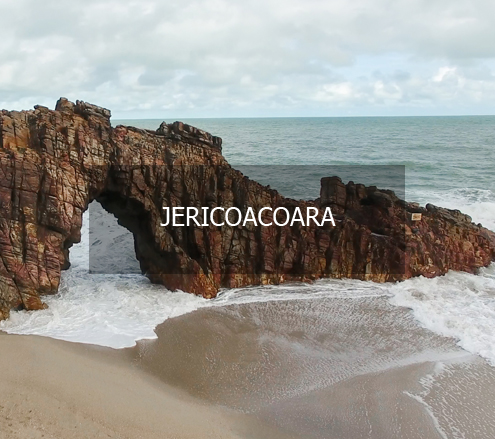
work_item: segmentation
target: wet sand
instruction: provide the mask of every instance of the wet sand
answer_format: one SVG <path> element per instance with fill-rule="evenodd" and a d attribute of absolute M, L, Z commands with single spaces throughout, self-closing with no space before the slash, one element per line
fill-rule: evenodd
<path fill-rule="evenodd" d="M 482 359 L 459 348 L 454 340 L 438 336 L 418 326 L 408 310 L 391 306 L 385 297 L 360 299 L 322 299 L 256 303 L 204 309 L 167 321 L 156 329 L 160 339 L 150 342 L 140 342 L 137 348 L 126 351 L 142 368 L 167 383 L 174 384 L 211 404 L 228 407 L 250 415 L 241 420 L 242 427 L 238 432 L 244 437 L 263 439 L 273 438 L 273 431 L 286 438 L 347 439 L 371 438 L 382 439 L 452 438 L 487 439 L 495 438 L 495 370 Z M 274 429 L 269 433 L 265 431 L 267 424 Z"/>
<path fill-rule="evenodd" d="M 391 306 L 384 296 L 360 299 L 315 299 L 243 304 L 206 308 L 167 321 L 157 328 L 158 340 L 138 342 L 137 347 L 118 351 L 30 336 L 23 337 L 0 334 L 0 438 L 132 438 L 361 439 L 431 439 L 443 438 L 492 439 L 495 435 L 495 369 L 481 359 L 458 348 L 453 340 L 437 336 L 419 327 L 407 310 Z"/>

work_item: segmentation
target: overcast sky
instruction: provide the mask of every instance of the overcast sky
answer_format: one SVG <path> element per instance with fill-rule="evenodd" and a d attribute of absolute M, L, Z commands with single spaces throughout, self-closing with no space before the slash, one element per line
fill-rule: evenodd
<path fill-rule="evenodd" d="M 58 97 L 65 96 L 72 100 L 81 99 L 110 108 L 116 118 L 298 116 L 420 115 L 455 114 L 495 114 L 495 0 L 192 0 L 170 1 L 148 0 L 0 0 L 0 108 L 27 109 L 38 103 L 52 107 Z"/>

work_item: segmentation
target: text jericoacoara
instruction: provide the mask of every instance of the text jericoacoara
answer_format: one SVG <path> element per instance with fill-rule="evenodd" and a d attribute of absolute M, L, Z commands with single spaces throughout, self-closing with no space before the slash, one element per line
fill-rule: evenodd
<path fill-rule="evenodd" d="M 263 207 L 257 211 L 257 215 L 252 207 L 248 207 L 244 214 L 238 207 L 230 207 L 226 209 L 223 207 L 201 207 L 202 214 L 200 216 L 200 209 L 193 207 L 183 207 L 175 206 L 173 207 L 163 207 L 165 219 L 160 226 L 169 226 L 180 227 L 193 225 L 206 227 L 211 224 L 215 226 L 222 226 L 226 225 L 234 227 L 241 225 L 244 227 L 250 224 L 257 226 L 269 227 L 274 225 L 279 226 L 283 226 L 299 224 L 304 227 L 310 225 L 312 221 L 320 227 L 328 223 L 335 227 L 335 223 L 330 206 L 326 208 L 320 221 L 318 218 L 321 214 L 319 208 L 308 206 L 304 215 L 300 207 L 296 207 L 291 213 L 286 207 L 279 207 L 274 209 L 271 207 Z"/>

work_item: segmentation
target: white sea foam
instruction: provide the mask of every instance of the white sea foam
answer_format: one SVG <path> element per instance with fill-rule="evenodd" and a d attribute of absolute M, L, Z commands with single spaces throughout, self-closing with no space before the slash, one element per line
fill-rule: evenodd
<path fill-rule="evenodd" d="M 457 339 L 460 346 L 470 352 L 480 355 L 488 360 L 495 366 L 495 332 L 493 328 L 495 324 L 495 263 L 488 268 L 482 269 L 479 275 L 455 272 L 450 272 L 443 276 L 432 279 L 427 279 L 422 277 L 411 279 L 391 286 L 390 290 L 392 294 L 390 301 L 394 305 L 407 307 L 411 309 L 416 319 L 426 328 L 438 334 Z"/>
<path fill-rule="evenodd" d="M 86 280 L 74 277 L 67 279 L 71 275 L 65 276 L 60 293 L 55 296 L 44 298 L 49 308 L 41 311 L 27 311 L 12 312 L 9 320 L 0 323 L 0 329 L 12 334 L 30 334 L 44 336 L 68 341 L 92 344 L 116 348 L 122 348 L 134 346 L 137 340 L 156 338 L 155 327 L 167 319 L 190 312 L 202 306 L 205 300 L 193 295 L 180 292 L 173 293 L 152 285 L 145 279 L 140 279 L 135 276 L 92 276 Z"/>
<path fill-rule="evenodd" d="M 157 338 L 154 327 L 166 320 L 192 311 L 207 304 L 206 300 L 196 296 L 182 292 L 171 292 L 160 286 L 151 284 L 147 278 L 138 274 L 121 275 L 117 274 L 89 274 L 89 242 L 88 213 L 85 213 L 82 234 L 82 242 L 74 246 L 71 252 L 72 267 L 62 274 L 61 284 L 57 295 L 43 297 L 49 309 L 38 311 L 28 311 L 12 312 L 9 320 L 0 322 L 0 329 L 11 334 L 29 334 L 49 337 L 67 341 L 85 343 L 117 348 L 133 347 L 137 340 Z M 114 220 L 114 230 L 110 235 L 118 239 L 124 233 Z M 121 233 L 114 232 L 117 228 Z M 99 246 L 99 240 L 94 244 Z"/>
<path fill-rule="evenodd" d="M 413 194 L 414 199 L 422 204 L 429 203 L 451 209 L 457 209 L 466 214 L 470 215 L 475 223 L 481 223 L 483 226 L 495 231 L 495 193 L 489 189 L 467 188 L 461 189 L 454 189 L 447 191 L 436 191 L 418 192 Z"/>
<path fill-rule="evenodd" d="M 305 300 L 323 298 L 356 299 L 385 296 L 390 294 L 390 285 L 347 279 L 326 279 L 319 280 L 311 284 L 303 283 L 298 283 L 278 285 L 259 286 L 243 288 L 227 289 L 221 290 L 216 299 L 211 301 L 211 306 L 223 306 L 227 305 L 256 303 L 293 300 Z"/>

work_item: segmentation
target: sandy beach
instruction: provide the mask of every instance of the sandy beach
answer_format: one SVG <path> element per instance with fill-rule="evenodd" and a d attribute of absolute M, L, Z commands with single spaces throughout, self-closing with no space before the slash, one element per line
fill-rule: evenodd
<path fill-rule="evenodd" d="M 437 336 L 419 327 L 405 308 L 391 307 L 383 297 L 362 299 L 298 300 L 234 305 L 203 309 L 167 321 L 157 328 L 158 340 L 140 341 L 135 348 L 116 350 L 31 336 L 0 335 L 0 401 L 0 438 L 7 438 L 213 438 L 290 439 L 298 438 L 335 439 L 449 438 L 488 439 L 495 435 L 494 411 L 495 371 L 485 361 L 458 348 L 454 340 Z"/>
<path fill-rule="evenodd" d="M 391 307 L 385 297 L 360 299 L 303 300 L 245 304 L 200 310 L 166 322 L 157 329 L 159 340 L 151 342 L 139 342 L 137 347 L 126 351 L 143 368 L 167 383 L 175 383 L 190 394 L 216 405 L 226 406 L 250 415 L 241 432 L 245 437 L 270 438 L 257 425 L 272 426 L 279 434 L 294 438 L 336 439 L 375 438 L 457 438 L 488 439 L 495 436 L 495 423 L 491 414 L 495 411 L 495 370 L 486 361 L 459 348 L 453 339 L 440 337 L 418 326 L 406 308 Z"/>
<path fill-rule="evenodd" d="M 0 333 L 0 371 L 0 435 L 1 439 L 70 438 L 168 438 L 172 439 L 193 438 L 238 438 L 232 431 L 232 421 L 226 416 L 225 411 L 199 403 L 178 390 L 170 387 L 143 373 L 130 362 L 122 360 L 121 352 L 68 343 L 35 336 L 9 336 Z"/>

